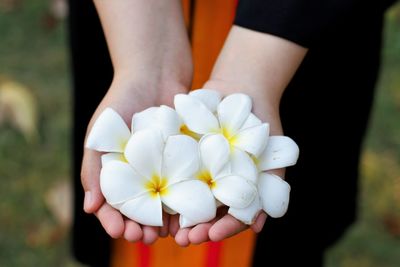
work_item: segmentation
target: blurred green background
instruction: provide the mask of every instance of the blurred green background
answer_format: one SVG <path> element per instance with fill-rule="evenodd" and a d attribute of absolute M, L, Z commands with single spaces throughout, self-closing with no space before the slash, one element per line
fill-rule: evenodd
<path fill-rule="evenodd" d="M 71 221 L 70 158 L 71 124 L 71 112 L 72 108 L 65 17 L 65 2 L 61 0 L 0 0 L 0 224 L 0 266 L 80 266 L 71 256 L 69 250 L 69 229 Z M 362 171 L 359 219 L 339 242 L 327 252 L 327 267 L 400 267 L 400 3 L 387 12 L 384 49 L 382 53 L 383 62 L 373 114 L 362 158 Z M 62 205 L 61 211 L 54 207 Z"/>

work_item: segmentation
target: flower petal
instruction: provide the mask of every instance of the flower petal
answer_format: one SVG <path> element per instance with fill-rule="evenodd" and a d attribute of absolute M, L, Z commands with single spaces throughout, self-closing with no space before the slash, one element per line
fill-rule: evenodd
<path fill-rule="evenodd" d="M 234 138 L 234 146 L 243 150 L 257 157 L 259 156 L 266 147 L 269 134 L 269 124 L 263 122 L 263 124 L 245 129 L 239 132 Z"/>
<path fill-rule="evenodd" d="M 215 177 L 217 174 L 228 161 L 230 152 L 230 146 L 228 142 L 224 136 L 220 134 L 209 134 L 204 136 L 203 136 L 199 143 L 200 154 L 203 166 L 211 173 L 212 177 Z"/>
<path fill-rule="evenodd" d="M 153 226 L 163 226 L 162 213 L 162 207 L 160 197 L 159 195 L 154 196 L 150 196 L 148 193 L 144 195 L 128 201 L 123 204 L 120 209 L 121 213 L 123 214 L 132 220 L 144 225 Z"/>
<path fill-rule="evenodd" d="M 201 222 L 199 222 L 191 221 L 191 220 L 181 215 L 179 217 L 179 222 L 180 228 L 185 228 L 194 226 L 199 223 Z"/>
<path fill-rule="evenodd" d="M 252 113 L 250 113 L 250 114 L 240 129 L 241 130 L 252 127 L 257 126 L 262 124 L 262 121 L 256 116 Z"/>
<path fill-rule="evenodd" d="M 125 158 L 123 153 L 105 153 L 107 154 L 103 154 L 101 157 L 102 166 L 104 166 L 109 162 L 115 160 L 119 161 L 126 162 Z"/>
<path fill-rule="evenodd" d="M 253 183 L 249 181 L 242 177 L 235 175 L 229 175 L 215 180 L 215 185 L 212 189 L 214 196 L 221 202 L 230 207 L 239 208 L 244 208 L 250 204 L 254 199 L 257 194 L 257 190 Z"/>
<path fill-rule="evenodd" d="M 164 146 L 162 135 L 160 131 L 149 129 L 139 131 L 133 134 L 127 143 L 124 155 L 127 160 L 134 169 L 140 174 L 148 179 L 150 179 L 154 175 L 161 175 L 161 169 L 162 153 Z"/>
<path fill-rule="evenodd" d="M 108 203 L 112 205 L 122 202 L 135 197 L 146 192 L 147 191 L 144 186 L 146 180 L 138 174 L 129 164 L 119 161 L 110 161 L 101 169 L 100 178 L 100 184 L 101 190 Z"/>
<path fill-rule="evenodd" d="M 167 187 L 167 192 L 161 196 L 162 202 L 189 220 L 198 223 L 206 222 L 214 218 L 216 214 L 216 207 L 214 198 L 209 188 L 206 184 L 199 180 L 186 180 Z"/>
<path fill-rule="evenodd" d="M 190 130 L 200 134 L 204 134 L 217 131 L 219 128 L 218 120 L 208 108 L 199 100 L 192 96 L 181 94 L 177 94 L 174 99 L 175 108 L 180 117 Z"/>
<path fill-rule="evenodd" d="M 99 151 L 106 152 L 123 152 L 125 145 L 129 138 L 131 133 L 128 127 L 124 121 L 117 112 L 110 108 L 106 108 L 99 116 L 95 122 L 90 132 L 86 141 L 86 147 L 92 149 Z"/>
<path fill-rule="evenodd" d="M 286 212 L 289 204 L 290 186 L 289 184 L 278 176 L 271 174 L 266 173 L 262 173 L 259 178 L 259 182 L 258 187 L 260 197 L 262 201 L 262 205 L 265 212 L 270 216 L 274 218 L 282 217 Z"/>
<path fill-rule="evenodd" d="M 169 136 L 179 134 L 180 132 L 181 121 L 179 117 L 179 116 L 175 110 L 167 106 L 163 105 L 161 105 L 158 111 L 157 110 L 158 116 L 157 127 L 160 129 L 163 134 L 164 138 L 165 141 Z"/>
<path fill-rule="evenodd" d="M 188 136 L 184 135 L 174 135 L 176 136 L 171 136 L 167 139 L 163 154 L 162 173 L 163 177 L 167 178 L 169 186 L 176 183 L 189 178 L 193 177 L 199 168 L 200 161 L 197 142 L 192 138 Z"/>
<path fill-rule="evenodd" d="M 160 107 L 151 107 L 139 112 L 134 114 L 132 118 L 131 129 L 132 133 L 145 129 L 152 128 L 157 120 L 157 111 Z"/>
<path fill-rule="evenodd" d="M 178 213 L 169 207 L 164 203 L 162 203 L 162 205 L 163 211 L 167 213 L 167 214 L 174 215 Z"/>
<path fill-rule="evenodd" d="M 295 142 L 290 138 L 286 136 L 270 136 L 267 145 L 265 149 L 261 154 L 258 159 L 258 167 L 263 171 L 286 167 L 291 166 L 296 164 L 299 154 L 299 148 Z"/>
<path fill-rule="evenodd" d="M 165 105 L 161 105 L 160 107 L 152 107 L 145 110 L 141 112 L 135 114 L 132 119 L 132 132 L 134 132 L 145 129 L 155 129 L 161 131 L 165 140 L 168 136 L 178 134 L 180 131 L 180 126 L 181 122 L 179 117 L 175 110 Z"/>
<path fill-rule="evenodd" d="M 251 111 L 252 106 L 252 102 L 250 97 L 244 94 L 239 93 L 235 93 L 228 96 L 224 98 L 221 102 L 218 107 L 218 116 L 220 123 L 221 127 L 225 128 L 232 133 L 236 133 L 242 126 L 249 116 Z"/>
<path fill-rule="evenodd" d="M 244 208 L 240 209 L 235 208 L 231 207 L 229 208 L 228 213 L 245 224 L 250 225 L 254 223 L 259 213 L 262 209 L 261 202 L 259 196 L 257 195 L 254 199 L 250 204 L 250 205 Z"/>
<path fill-rule="evenodd" d="M 255 184 L 257 183 L 258 173 L 257 167 L 256 166 L 254 162 L 248 154 L 240 149 L 234 148 L 233 148 L 231 153 L 230 155 L 231 173 L 238 175 L 248 180 L 249 180 Z"/>
<path fill-rule="evenodd" d="M 221 94 L 217 91 L 209 89 L 197 89 L 195 90 L 190 92 L 189 95 L 194 97 L 201 101 L 212 113 L 216 112 L 217 110 L 218 105 L 221 101 Z"/>

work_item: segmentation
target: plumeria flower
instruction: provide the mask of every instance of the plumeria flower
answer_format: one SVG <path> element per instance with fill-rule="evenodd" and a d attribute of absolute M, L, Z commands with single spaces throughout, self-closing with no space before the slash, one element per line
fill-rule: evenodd
<path fill-rule="evenodd" d="M 160 130 L 165 141 L 168 136 L 178 134 L 179 130 L 180 119 L 174 109 L 163 105 L 159 107 L 152 107 L 134 115 L 132 119 L 131 131 L 119 114 L 111 108 L 106 108 L 99 116 L 95 122 L 88 136 L 86 143 L 86 147 L 102 152 L 108 152 L 101 157 L 103 167 L 108 161 L 115 160 L 126 162 L 126 160 L 123 153 L 126 145 L 132 133 L 147 128 Z"/>
<path fill-rule="evenodd" d="M 201 160 L 201 167 L 196 177 L 208 185 L 216 199 L 223 204 L 229 207 L 239 208 L 245 208 L 253 201 L 257 194 L 255 180 L 257 173 L 253 163 L 250 157 L 238 159 L 237 156 L 232 157 L 229 144 L 222 134 L 211 134 L 205 136 L 201 139 L 199 144 Z M 244 177 L 254 177 L 253 181 Z M 233 161 L 229 160 L 233 157 Z"/>
<path fill-rule="evenodd" d="M 270 136 L 266 147 L 259 157 L 252 159 L 255 161 L 259 174 L 257 187 L 258 191 L 258 195 L 250 205 L 244 209 L 230 208 L 228 213 L 247 224 L 252 224 L 260 211 L 263 210 L 270 216 L 274 218 L 282 217 L 286 212 L 289 204 L 290 186 L 287 182 L 278 176 L 266 172 L 276 169 L 292 166 L 296 164 L 299 154 L 299 149 L 296 143 L 290 138 L 286 136 Z"/>
<path fill-rule="evenodd" d="M 263 123 L 251 113 L 252 104 L 249 96 L 240 93 L 232 94 L 226 97 L 217 105 L 216 112 L 212 112 L 212 107 L 215 107 L 215 97 L 204 98 L 207 93 L 203 91 L 201 98 L 199 96 L 180 94 L 176 95 L 174 99 L 175 108 L 182 120 L 189 129 L 194 132 L 201 135 L 210 134 L 222 134 L 230 146 L 232 150 L 235 148 L 247 152 L 256 157 L 258 157 L 264 149 L 267 142 L 269 131 L 269 124 Z M 212 104 L 210 100 L 214 101 Z"/>
<path fill-rule="evenodd" d="M 170 135 L 181 134 L 187 135 L 192 137 L 197 140 L 199 140 L 201 136 L 189 130 L 187 126 L 183 122 L 175 110 L 166 106 L 162 105 L 159 107 L 151 107 L 138 113 L 135 113 L 132 119 L 132 132 L 144 129 L 158 129 L 162 131 L 165 139 Z"/>
<path fill-rule="evenodd" d="M 210 89 L 197 89 L 190 92 L 189 91 L 189 95 L 197 99 L 203 103 L 213 114 L 216 114 L 218 106 L 222 99 L 222 98 L 221 94 L 217 91 Z"/>
<path fill-rule="evenodd" d="M 180 132 L 181 121 L 178 115 L 175 110 L 165 105 L 161 105 L 160 107 L 151 107 L 140 112 L 134 114 L 132 118 L 131 128 L 133 133 L 134 132 L 145 129 L 153 129 L 160 130 L 162 133 L 165 141 L 169 136 L 179 134 Z"/>
<path fill-rule="evenodd" d="M 162 130 L 165 140 L 169 135 L 180 134 L 184 134 L 192 137 L 197 140 L 200 140 L 201 135 L 190 130 L 186 124 L 181 119 L 174 109 L 162 105 L 159 107 L 151 107 L 135 114 L 132 118 L 132 132 L 144 129 L 149 129 L 149 128 Z M 216 91 L 208 89 L 200 89 L 189 92 L 189 95 L 201 101 L 211 112 L 215 113 L 218 105 L 221 101 L 221 95 Z"/>
<path fill-rule="evenodd" d="M 100 179 L 101 189 L 108 203 L 129 218 L 144 225 L 157 226 L 163 226 L 162 215 L 163 206 L 178 213 L 185 219 L 181 223 L 181 227 L 186 227 L 190 225 L 206 222 L 214 218 L 216 214 L 216 207 L 214 198 L 208 186 L 194 178 L 199 168 L 199 160 L 198 145 L 196 141 L 190 137 L 183 135 L 176 135 L 168 137 L 165 142 L 160 131 L 149 129 L 138 131 L 133 134 L 126 145 L 124 155 L 128 163 L 113 160 L 106 163 L 101 172 Z"/>
<path fill-rule="evenodd" d="M 108 152 L 123 153 L 126 145 L 131 135 L 129 128 L 119 114 L 111 108 L 106 108 L 99 116 L 92 127 L 90 132 L 86 141 L 86 147 L 97 151 L 104 152 Z"/>

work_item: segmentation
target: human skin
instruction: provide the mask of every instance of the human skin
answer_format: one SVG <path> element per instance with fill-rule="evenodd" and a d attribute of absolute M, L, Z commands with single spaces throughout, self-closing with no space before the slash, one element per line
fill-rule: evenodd
<path fill-rule="evenodd" d="M 186 93 L 190 87 L 192 78 L 192 61 L 189 42 L 184 24 L 181 4 L 179 0 L 168 1 L 152 0 L 109 1 L 99 0 L 93 0 L 100 17 L 110 53 L 114 70 L 114 75 L 112 83 L 106 95 L 96 110 L 88 126 L 87 132 L 89 132 L 98 115 L 108 106 L 119 112 L 129 127 L 132 115 L 149 107 L 163 104 L 172 105 L 174 95 L 178 93 Z M 100 189 L 99 178 L 100 171 L 101 153 L 85 148 L 82 165 L 81 180 L 85 192 L 84 207 L 85 212 L 95 214 L 108 234 L 114 238 L 123 237 L 131 242 L 141 240 L 147 244 L 151 244 L 160 236 L 167 236 L 169 219 L 166 215 L 163 227 L 142 226 L 135 222 L 124 217 L 116 210 L 106 203 Z"/>
<path fill-rule="evenodd" d="M 133 114 L 146 108 L 163 104 L 172 105 L 174 94 L 187 92 L 191 82 L 193 69 L 189 43 L 185 28 L 179 0 L 170 1 L 150 0 L 112 1 L 94 0 L 101 20 L 107 41 L 114 69 L 114 78 L 109 90 L 94 114 L 88 126 L 88 133 L 99 114 L 107 107 L 112 107 L 120 114 L 128 125 Z M 211 88 L 219 91 L 224 95 L 236 92 L 246 93 L 253 98 L 253 112 L 261 119 L 270 123 L 271 135 L 282 135 L 282 129 L 279 117 L 279 103 L 284 90 L 307 52 L 305 48 L 286 40 L 271 35 L 233 26 L 215 65 L 209 80 L 205 83 L 204 88 Z M 210 240 L 219 241 L 243 231 L 249 227 L 222 211 L 219 217 L 208 223 L 200 224 L 191 228 L 179 229 L 177 216 L 165 216 L 164 227 L 143 226 L 122 216 L 119 212 L 106 203 L 100 191 L 99 178 L 101 153 L 85 148 L 82 166 L 82 183 L 85 191 L 84 210 L 88 213 L 94 213 L 98 218 L 109 235 L 114 238 L 121 237 L 133 242 L 141 240 L 147 244 L 151 244 L 160 236 L 172 235 L 180 246 L 186 246 L 191 243 L 197 244 Z M 256 233 L 262 230 L 266 217 L 263 212 L 251 227 Z M 276 174 L 283 176 L 283 170 L 278 170 Z"/>
<path fill-rule="evenodd" d="M 222 49 L 208 81 L 204 84 L 203 88 L 209 88 L 219 91 L 223 95 L 239 92 L 249 95 L 253 101 L 253 111 L 261 120 L 270 123 L 270 135 L 283 135 L 279 112 L 279 106 L 282 94 L 307 53 L 307 49 L 287 40 L 269 34 L 257 32 L 237 26 L 233 26 Z M 234 235 L 249 227 L 229 215 L 226 210 L 221 212 L 218 218 L 209 223 L 200 224 L 192 228 L 179 229 L 175 218 L 171 218 L 170 231 L 175 237 L 177 243 L 182 246 L 186 246 L 190 244 L 199 244 L 206 241 L 219 241 Z M 261 231 L 267 217 L 265 213 L 261 213 L 250 228 L 257 233 Z M 273 172 L 282 177 L 284 176 L 284 168 Z"/>

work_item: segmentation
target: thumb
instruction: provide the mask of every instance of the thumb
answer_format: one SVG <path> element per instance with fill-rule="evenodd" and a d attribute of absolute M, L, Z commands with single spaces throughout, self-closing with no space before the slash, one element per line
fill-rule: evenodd
<path fill-rule="evenodd" d="M 85 149 L 82 163 L 81 176 L 81 181 L 85 192 L 84 203 L 84 211 L 88 213 L 92 213 L 98 210 L 104 201 L 104 198 L 101 192 L 100 187 L 100 181 L 101 157 L 101 153 L 99 152 L 88 149 Z"/>

